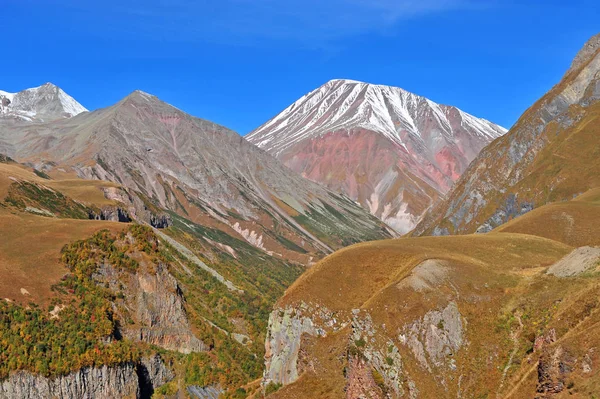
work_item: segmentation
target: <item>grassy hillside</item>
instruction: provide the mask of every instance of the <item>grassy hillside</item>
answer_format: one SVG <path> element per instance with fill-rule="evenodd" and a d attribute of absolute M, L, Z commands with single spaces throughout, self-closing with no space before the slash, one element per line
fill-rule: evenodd
<path fill-rule="evenodd" d="M 577 247 L 588 245 L 600 245 L 600 237 L 597 233 L 600 219 L 600 189 L 593 189 L 577 197 L 573 201 L 553 203 L 534 210 L 503 225 L 494 231 L 498 232 L 531 234 L 547 238 Z"/>
<path fill-rule="evenodd" d="M 600 342 L 600 263 L 576 277 L 562 278 L 547 274 L 548 268 L 581 245 L 600 245 L 600 214 L 596 213 L 599 190 L 593 190 L 572 201 L 544 206 L 488 234 L 442 237 L 407 238 L 359 244 L 339 251 L 320 262 L 290 287 L 278 304 L 275 313 L 294 308 L 292 314 L 309 317 L 326 336 L 303 335 L 299 357 L 300 379 L 269 396 L 275 398 L 301 398 L 316 395 L 321 398 L 340 398 L 351 392 L 369 393 L 368 397 L 398 397 L 398 389 L 408 396 L 449 398 L 464 397 L 487 398 L 547 398 L 549 386 L 559 386 L 556 397 L 589 398 L 600 390 L 600 381 L 596 368 L 588 369 L 589 365 L 600 360 L 594 349 Z M 571 229 L 564 229 L 566 219 Z"/>

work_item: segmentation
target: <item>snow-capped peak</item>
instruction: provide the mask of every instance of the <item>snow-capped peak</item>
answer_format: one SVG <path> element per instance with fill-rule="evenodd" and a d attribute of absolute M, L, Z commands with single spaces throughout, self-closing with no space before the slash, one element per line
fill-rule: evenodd
<path fill-rule="evenodd" d="M 57 86 L 51 83 L 47 83 L 42 86 L 31 88 L 15 93 L 0 91 L 0 116 L 9 117 L 30 121 L 44 121 L 72 117 L 88 110 Z"/>
<path fill-rule="evenodd" d="M 341 79 L 334 79 L 304 96 L 265 124 L 248 135 L 247 139 L 262 148 L 276 155 L 297 143 L 310 137 L 317 137 L 330 132 L 339 131 L 351 131 L 360 128 L 380 133 L 402 146 L 406 146 L 403 137 L 408 134 L 418 139 L 424 139 L 422 130 L 429 129 L 430 123 L 435 123 L 435 133 L 450 141 L 454 137 L 457 123 L 474 135 L 485 137 L 490 140 L 503 135 L 507 130 L 486 120 L 478 118 L 450 106 L 440 105 L 432 101 L 397 87 L 370 84 L 353 80 Z"/>

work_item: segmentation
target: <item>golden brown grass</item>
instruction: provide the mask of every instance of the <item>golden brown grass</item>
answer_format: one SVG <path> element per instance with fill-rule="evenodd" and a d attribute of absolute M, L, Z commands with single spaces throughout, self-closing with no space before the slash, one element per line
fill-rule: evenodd
<path fill-rule="evenodd" d="M 346 310 L 360 307 L 382 289 L 401 280 L 418 264 L 427 259 L 443 259 L 466 265 L 479 265 L 487 267 L 491 270 L 506 271 L 525 269 L 550 264 L 570 251 L 572 247 L 539 237 L 517 234 L 492 234 L 443 237 L 420 237 L 362 243 L 340 250 L 326 258 L 308 271 L 287 290 L 280 303 L 284 304 L 305 301 L 317 300 L 325 306 L 337 309 Z"/>
<path fill-rule="evenodd" d="M 0 298 L 6 298 L 23 303 L 34 302 L 44 305 L 52 295 L 51 288 L 68 270 L 59 262 L 61 248 L 66 244 L 76 240 L 87 238 L 102 228 L 120 232 L 125 226 L 119 223 L 95 221 L 51 218 L 16 212 L 0 207 Z M 70 176 L 61 180 L 49 180 L 37 176 L 30 167 L 14 164 L 0 164 L 0 202 L 4 199 L 15 179 L 40 184 L 60 192 L 64 195 L 85 204 L 98 206 L 115 204 L 114 202 L 106 199 L 101 189 L 103 187 L 119 187 L 110 182 L 75 179 Z"/>
<path fill-rule="evenodd" d="M 597 274 L 565 279 L 545 275 L 547 268 L 580 245 L 600 245 L 600 189 L 593 189 L 570 201 L 543 206 L 487 234 L 458 236 L 406 238 L 358 244 L 339 251 L 319 262 L 287 290 L 279 305 L 284 306 L 307 302 L 327 307 L 341 319 L 349 316 L 352 308 L 369 312 L 377 332 L 375 346 L 395 342 L 402 356 L 404 370 L 418 386 L 422 397 L 455 398 L 458 394 L 455 382 L 443 387 L 439 384 L 440 375 L 456 380 L 461 374 L 461 390 L 475 397 L 529 398 L 535 395 L 539 354 L 529 352 L 536 337 L 554 328 L 560 340 L 553 347 L 560 347 L 580 362 L 590 349 L 600 346 L 600 281 Z M 430 310 L 444 308 L 450 299 L 456 301 L 466 324 L 466 338 L 468 345 L 452 356 L 459 370 L 455 374 L 447 369 L 427 371 L 421 367 L 408 348 L 398 341 L 398 333 Z M 313 339 L 303 348 L 321 369 L 307 372 L 295 383 L 283 388 L 273 398 L 327 397 L 344 397 L 343 390 L 346 383 L 339 360 L 345 358 L 348 345 L 348 331 L 343 330 L 324 339 Z M 447 276 L 430 290 L 419 291 L 404 283 L 418 265 L 426 259 L 443 261 L 448 268 Z M 600 389 L 600 374 L 584 373 L 578 364 L 566 378 L 565 397 L 585 398 Z M 523 326 L 520 332 L 517 319 L 522 320 Z M 600 356 L 592 355 L 594 362 L 600 361 Z"/>
<path fill-rule="evenodd" d="M 536 209 L 497 228 L 496 232 L 531 234 L 544 237 L 576 247 L 590 245 L 600 245 L 600 235 L 597 234 L 600 221 L 600 189 L 593 189 L 571 201 L 550 204 Z"/>
<path fill-rule="evenodd" d="M 112 231 L 120 231 L 127 226 L 121 223 L 82 220 L 50 218 L 26 214 L 16 214 L 0 209 L 0 298 L 7 298 L 24 303 L 32 301 L 43 305 L 52 296 L 51 285 L 58 282 L 67 271 L 66 267 L 59 261 L 61 248 L 68 243 L 91 236 L 95 232 L 102 229 L 108 229 Z M 22 288 L 28 291 L 31 295 L 24 295 L 20 292 Z"/>
<path fill-rule="evenodd" d="M 116 183 L 104 181 L 77 179 L 70 176 L 65 179 L 50 180 L 39 177 L 31 169 L 19 164 L 0 164 L 0 201 L 7 195 L 9 187 L 14 181 L 12 178 L 40 184 L 60 192 L 66 196 L 85 204 L 101 206 L 106 205 L 115 205 L 114 201 L 106 199 L 101 189 L 107 187 L 120 187 Z"/>

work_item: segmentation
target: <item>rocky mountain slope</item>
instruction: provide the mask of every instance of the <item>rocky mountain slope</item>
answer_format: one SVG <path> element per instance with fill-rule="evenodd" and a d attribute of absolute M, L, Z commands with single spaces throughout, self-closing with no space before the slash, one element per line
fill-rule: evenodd
<path fill-rule="evenodd" d="M 382 223 L 370 216 L 352 202 L 296 175 L 267 154 L 257 149 L 234 132 L 210 122 L 192 117 L 146 93 L 134 92 L 114 106 L 49 124 L 14 123 L 0 127 L 0 143 L 4 142 L 4 153 L 21 162 L 27 162 L 42 170 L 61 169 L 74 172 L 80 177 L 113 181 L 125 187 L 140 213 L 153 206 L 178 215 L 198 224 L 217 228 L 271 254 L 296 253 L 291 258 L 308 263 L 311 256 L 315 257 L 346 244 L 388 235 Z M 164 221 L 155 221 L 157 226 L 171 223 Z"/>
<path fill-rule="evenodd" d="M 289 289 L 271 314 L 266 344 L 266 367 L 263 383 L 269 398 L 448 398 L 471 397 L 528 398 L 593 397 L 600 386 L 597 346 L 600 342 L 600 303 L 598 299 L 600 253 L 597 248 L 577 247 L 582 244 L 600 246 L 598 218 L 592 223 L 588 220 L 600 210 L 597 189 L 573 201 L 563 203 L 559 214 L 571 221 L 571 235 L 549 238 L 544 216 L 536 222 L 524 215 L 504 230 L 478 235 L 407 238 L 359 244 L 339 251 L 323 260 L 306 273 Z M 548 205 L 538 211 L 546 214 Z M 589 212 L 580 212 L 582 204 Z"/>
<path fill-rule="evenodd" d="M 49 82 L 41 86 L 24 90 L 17 93 L 10 93 L 0 90 L 0 118 L 5 118 L 29 121 L 48 121 L 71 117 L 87 111 L 84 107 L 58 87 Z"/>
<path fill-rule="evenodd" d="M 399 88 L 345 80 L 333 80 L 301 98 L 268 122 L 246 136 L 248 140 L 272 154 L 296 172 L 333 190 L 344 194 L 357 201 L 372 213 L 401 233 L 409 232 L 434 202 L 445 194 L 483 147 L 507 131 L 488 121 L 474 117 L 454 107 L 437 104 L 427 99 Z"/>
<path fill-rule="evenodd" d="M 600 185 L 600 164 L 598 160 L 598 140 L 600 111 L 600 35 L 595 35 L 582 49 L 561 81 L 524 113 L 509 133 L 493 142 L 480 153 L 457 183 L 447 200 L 431 211 L 415 230 L 415 234 L 452 234 L 488 231 L 517 216 L 549 202 L 566 200 L 589 189 Z"/>

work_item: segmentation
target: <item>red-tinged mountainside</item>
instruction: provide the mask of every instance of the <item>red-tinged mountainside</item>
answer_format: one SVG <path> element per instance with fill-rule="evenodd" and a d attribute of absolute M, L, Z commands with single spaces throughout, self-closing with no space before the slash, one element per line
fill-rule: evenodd
<path fill-rule="evenodd" d="M 596 35 L 586 43 L 561 81 L 524 113 L 508 134 L 496 140 L 484 149 L 463 175 L 447 199 L 434 208 L 415 230 L 413 234 L 458 234 L 489 231 L 515 217 L 547 203 L 567 200 L 589 189 L 600 186 L 600 145 L 600 35 Z"/>
<path fill-rule="evenodd" d="M 303 97 L 274 118 L 248 135 L 247 139 L 275 156 L 294 171 L 333 190 L 349 196 L 401 234 L 411 230 L 429 207 L 445 194 L 471 161 L 486 144 L 505 133 L 504 129 L 485 120 L 476 118 L 454 107 L 437 104 L 427 99 L 398 88 L 346 80 L 333 80 Z"/>

